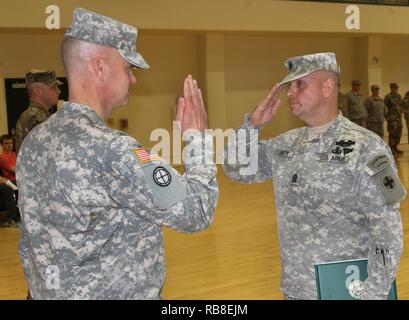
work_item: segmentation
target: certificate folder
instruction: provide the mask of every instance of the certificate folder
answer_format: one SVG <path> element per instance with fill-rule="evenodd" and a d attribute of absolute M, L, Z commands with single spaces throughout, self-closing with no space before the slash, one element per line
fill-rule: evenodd
<path fill-rule="evenodd" d="M 359 290 L 354 290 L 354 284 L 358 284 L 359 288 L 359 281 L 363 282 L 368 277 L 367 270 L 367 259 L 357 259 L 355 260 L 349 260 L 326 263 L 316 264 L 315 267 L 316 280 L 318 297 L 319 300 L 359 300 Z M 396 281 L 394 280 L 388 296 L 388 300 L 397 300 L 397 296 Z"/>

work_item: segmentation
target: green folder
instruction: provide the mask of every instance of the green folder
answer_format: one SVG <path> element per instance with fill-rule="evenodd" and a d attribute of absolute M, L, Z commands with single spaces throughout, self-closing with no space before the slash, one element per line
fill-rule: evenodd
<path fill-rule="evenodd" d="M 315 269 L 318 297 L 319 300 L 359 300 L 361 284 L 368 277 L 367 270 L 367 259 L 356 259 L 317 264 L 315 265 Z M 397 296 L 396 281 L 394 280 L 388 296 L 388 300 L 397 300 Z"/>

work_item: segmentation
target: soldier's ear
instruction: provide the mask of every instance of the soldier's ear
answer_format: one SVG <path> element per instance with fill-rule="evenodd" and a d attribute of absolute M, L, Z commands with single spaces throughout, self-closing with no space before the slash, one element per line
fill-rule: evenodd
<path fill-rule="evenodd" d="M 106 80 L 108 76 L 108 64 L 105 58 L 101 56 L 97 56 L 91 59 L 90 60 L 90 64 L 89 66 L 91 71 L 97 79 L 101 81 L 102 82 Z"/>
<path fill-rule="evenodd" d="M 335 83 L 333 79 L 329 78 L 326 80 L 325 80 L 322 86 L 322 89 L 324 97 L 327 98 L 331 96 L 335 91 Z"/>

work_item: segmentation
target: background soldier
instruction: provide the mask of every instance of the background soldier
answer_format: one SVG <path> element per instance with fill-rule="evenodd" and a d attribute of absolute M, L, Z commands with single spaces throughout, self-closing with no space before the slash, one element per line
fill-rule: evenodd
<path fill-rule="evenodd" d="M 409 91 L 407 92 L 406 93 L 404 99 L 403 97 L 402 106 L 402 112 L 403 112 L 406 123 L 407 130 L 408 134 L 408 144 L 409 142 Z"/>
<path fill-rule="evenodd" d="M 372 85 L 371 88 L 372 95 L 366 99 L 364 103 L 368 114 L 367 128 L 377 134 L 383 139 L 384 135 L 383 123 L 384 121 L 386 109 L 382 98 L 379 97 L 379 93 L 380 87 L 377 85 Z"/>
<path fill-rule="evenodd" d="M 343 94 L 340 90 L 341 85 L 339 81 L 338 86 L 338 97 L 337 101 L 338 105 L 338 109 L 341 110 L 342 113 L 344 117 L 349 118 L 349 115 L 347 106 L 345 98 L 345 94 Z"/>
<path fill-rule="evenodd" d="M 58 101 L 61 92 L 58 86 L 64 84 L 57 79 L 54 71 L 32 70 L 26 74 L 26 83 L 29 100 L 29 106 L 20 116 L 16 124 L 14 140 L 15 139 L 16 154 L 18 152 L 24 139 L 31 130 L 38 124 L 48 119 L 51 115 L 49 111 L 52 107 L 56 105 Z"/>
<path fill-rule="evenodd" d="M 391 92 L 385 96 L 384 101 L 386 108 L 386 113 L 387 127 L 389 134 L 389 144 L 392 151 L 394 155 L 396 155 L 403 152 L 397 148 L 400 142 L 402 131 L 402 109 L 401 111 L 402 98 L 398 91 L 399 87 L 397 83 L 391 83 L 390 86 Z"/>
<path fill-rule="evenodd" d="M 360 90 L 361 82 L 357 80 L 353 80 L 351 83 L 352 88 L 351 91 L 345 94 L 345 99 L 347 107 L 349 119 L 355 123 L 363 127 L 366 127 L 367 116 L 367 112 L 364 103 L 365 97 L 358 91 Z"/>

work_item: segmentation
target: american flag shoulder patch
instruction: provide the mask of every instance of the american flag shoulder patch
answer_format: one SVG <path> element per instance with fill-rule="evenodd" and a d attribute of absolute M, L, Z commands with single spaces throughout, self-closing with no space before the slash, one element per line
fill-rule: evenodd
<path fill-rule="evenodd" d="M 134 148 L 133 150 L 140 162 L 145 163 L 151 162 L 157 160 L 161 160 L 161 159 L 158 155 L 154 154 L 150 154 L 146 149 L 142 148 Z"/>

